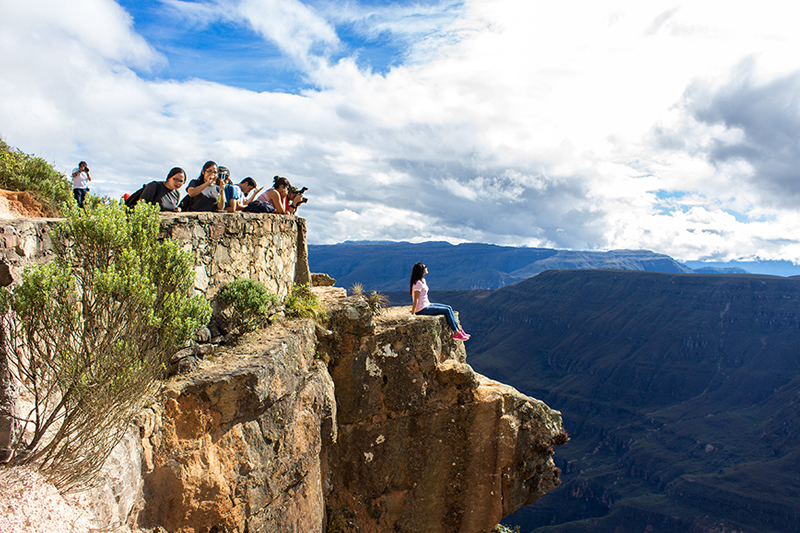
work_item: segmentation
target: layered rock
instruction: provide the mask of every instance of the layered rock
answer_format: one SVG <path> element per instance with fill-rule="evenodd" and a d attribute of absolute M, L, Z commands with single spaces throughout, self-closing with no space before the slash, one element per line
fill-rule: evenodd
<path fill-rule="evenodd" d="M 475 374 L 465 362 L 464 344 L 452 340 L 442 317 L 412 317 L 406 308 L 392 308 L 375 317 L 361 297 L 347 297 L 342 288 L 317 288 L 330 312 L 329 331 L 308 320 L 286 321 L 245 337 L 235 348 L 217 354 L 191 373 L 169 381 L 161 403 L 141 420 L 144 443 L 144 500 L 137 524 L 143 528 L 161 527 L 171 532 L 374 532 L 475 533 L 490 530 L 504 516 L 539 497 L 559 483 L 552 459 L 552 445 L 564 439 L 559 413 L 509 387 Z"/>
<path fill-rule="evenodd" d="M 332 334 L 321 344 L 330 358 L 330 369 L 337 389 L 339 440 L 332 446 L 330 463 L 332 490 L 328 500 L 333 531 L 366 533 L 375 532 L 475 533 L 491 530 L 504 516 L 537 499 L 558 484 L 558 472 L 552 460 L 553 445 L 566 442 L 559 413 L 505 385 L 476 374 L 467 363 L 463 342 L 454 341 L 443 317 L 411 316 L 408 307 L 391 308 L 374 318 L 361 297 L 341 298 L 330 304 Z"/>
<path fill-rule="evenodd" d="M 197 371 L 171 381 L 165 391 L 163 404 L 143 420 L 145 469 L 143 507 L 137 524 L 142 527 L 162 527 L 171 532 L 198 533 L 212 531 L 247 532 L 321 532 L 325 517 L 322 474 L 325 469 L 324 445 L 335 438 L 336 405 L 333 395 L 333 384 L 323 363 L 315 359 L 315 336 L 313 323 L 308 319 L 275 326 L 249 335 L 238 346 L 204 362 Z"/>

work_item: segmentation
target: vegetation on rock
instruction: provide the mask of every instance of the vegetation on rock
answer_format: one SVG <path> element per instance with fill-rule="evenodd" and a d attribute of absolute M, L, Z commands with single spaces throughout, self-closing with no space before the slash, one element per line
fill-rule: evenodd
<path fill-rule="evenodd" d="M 12 191 L 29 191 L 41 205 L 45 215 L 52 216 L 59 216 L 63 205 L 72 198 L 71 183 L 65 175 L 55 170 L 50 164 L 40 157 L 29 155 L 11 147 L 0 138 L 0 188 Z"/>
<path fill-rule="evenodd" d="M 312 292 L 309 284 L 297 284 L 293 286 L 291 294 L 287 296 L 285 303 L 287 316 L 292 317 L 312 318 L 316 320 L 326 320 L 326 315 L 321 306 L 318 296 Z"/>
<path fill-rule="evenodd" d="M 141 202 L 134 210 L 98 203 L 83 210 L 69 203 L 66 220 L 57 226 L 54 239 L 55 259 L 50 263 L 26 269 L 21 285 L 12 292 L 1 289 L 2 349 L 16 380 L 26 389 L 32 403 L 30 411 L 22 414 L 23 438 L 11 459 L 13 464 L 35 464 L 61 491 L 79 488 L 93 477 L 124 433 L 131 418 L 149 398 L 170 357 L 210 317 L 210 307 L 202 296 L 188 296 L 193 283 L 192 257 L 171 240 L 158 241 L 160 221 L 157 207 Z"/>
<path fill-rule="evenodd" d="M 281 303 L 277 295 L 271 293 L 263 283 L 247 278 L 239 278 L 228 284 L 219 291 L 218 298 L 223 307 L 221 313 L 231 320 L 231 325 L 238 329 L 240 333 L 254 330 L 267 325 L 278 310 Z"/>

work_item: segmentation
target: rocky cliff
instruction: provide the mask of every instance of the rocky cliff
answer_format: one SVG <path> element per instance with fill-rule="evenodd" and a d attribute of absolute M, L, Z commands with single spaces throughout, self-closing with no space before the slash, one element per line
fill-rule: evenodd
<path fill-rule="evenodd" d="M 559 413 L 507 386 L 477 375 L 465 362 L 464 344 L 452 340 L 441 317 L 414 317 L 405 308 L 390 308 L 375 317 L 361 297 L 347 297 L 342 288 L 317 288 L 330 315 L 327 330 L 308 320 L 285 321 L 242 338 L 235 347 L 218 351 L 192 372 L 172 379 L 165 388 L 162 400 L 140 422 L 143 447 L 143 498 L 131 521 L 134 527 L 189 533 L 218 531 L 255 532 L 478 532 L 491 530 L 503 516 L 540 497 L 559 482 L 552 459 L 553 445 L 565 442 Z"/>

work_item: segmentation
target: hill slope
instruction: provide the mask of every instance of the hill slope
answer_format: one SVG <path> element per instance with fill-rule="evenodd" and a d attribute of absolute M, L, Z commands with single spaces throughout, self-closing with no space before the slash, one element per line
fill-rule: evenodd
<path fill-rule="evenodd" d="M 542 500 L 506 520 L 525 532 L 716 531 L 800 532 L 800 374 L 800 280 L 746 275 L 679 275 L 614 271 L 551 271 L 495 291 L 438 291 L 432 297 L 455 306 L 472 338 L 468 345 L 469 361 L 477 371 L 510 384 L 562 411 L 573 440 L 556 452 L 557 462 L 564 472 L 564 484 Z M 406 294 L 391 295 L 406 305 Z"/>
<path fill-rule="evenodd" d="M 415 244 L 404 242 L 373 243 L 367 242 L 347 242 L 333 245 L 308 245 L 310 269 L 314 272 L 325 272 L 336 279 L 339 286 L 348 288 L 359 282 L 368 290 L 397 291 L 406 289 L 413 264 L 420 261 L 425 262 L 436 281 L 436 287 L 459 290 L 499 288 L 525 279 L 546 270 L 561 269 L 620 269 L 678 273 L 692 271 L 668 256 L 640 250 L 621 250 L 606 252 L 581 252 L 536 248 L 507 247 L 475 243 L 454 245 L 444 242 L 430 242 Z"/>

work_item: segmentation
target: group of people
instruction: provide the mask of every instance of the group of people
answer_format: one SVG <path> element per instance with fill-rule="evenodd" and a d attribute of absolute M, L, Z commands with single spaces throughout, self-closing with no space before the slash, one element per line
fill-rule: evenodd
<path fill-rule="evenodd" d="M 252 177 L 246 177 L 238 185 L 233 185 L 227 168 L 218 166 L 214 161 L 208 161 L 203 166 L 199 176 L 188 182 L 185 197 L 181 201 L 179 190 L 187 180 L 186 172 L 180 167 L 171 168 L 164 182 L 153 181 L 123 200 L 132 208 L 139 200 L 159 205 L 162 211 L 196 211 L 259 212 L 285 214 L 294 214 L 299 206 L 307 200 L 302 196 L 306 189 L 298 190 L 284 177 L 274 176 L 272 188 L 264 191 L 264 187 L 260 188 Z M 417 315 L 444 315 L 451 329 L 455 340 L 467 341 L 470 337 L 458 324 L 454 311 L 449 305 L 429 302 L 428 289 L 425 277 L 429 269 L 420 261 L 413 266 L 410 281 L 410 293 L 412 297 L 411 313 Z M 73 191 L 77 204 L 82 207 L 91 178 L 87 164 L 83 160 L 73 172 Z"/>
<path fill-rule="evenodd" d="M 187 180 L 186 172 L 182 168 L 176 167 L 170 170 L 164 182 L 155 181 L 148 184 L 125 199 L 126 206 L 133 207 L 139 200 L 159 205 L 162 211 L 184 211 L 207 212 L 220 211 L 235 212 L 239 211 L 284 214 L 294 214 L 299 206 L 308 200 L 304 198 L 305 189 L 294 188 L 285 177 L 275 176 L 271 189 L 259 188 L 253 177 L 246 177 L 237 185 L 233 184 L 230 178 L 230 172 L 227 168 L 218 166 L 215 161 L 209 161 L 204 164 L 198 177 L 188 182 L 186 189 L 186 196 L 181 200 L 179 190 Z"/>
<path fill-rule="evenodd" d="M 199 176 L 188 182 L 185 196 L 181 199 L 180 190 L 187 181 L 186 171 L 179 167 L 171 168 L 164 181 L 152 181 L 133 193 L 124 195 L 122 201 L 129 207 L 134 207 L 139 200 L 158 205 L 162 212 L 189 211 L 220 211 L 235 212 L 239 211 L 284 214 L 294 214 L 299 206 L 308 200 L 303 196 L 307 188 L 299 189 L 292 186 L 288 179 L 275 175 L 272 188 L 259 187 L 253 177 L 246 177 L 237 185 L 233 184 L 230 178 L 230 171 L 224 167 L 219 167 L 214 161 L 208 161 L 203 166 Z M 82 161 L 72 172 L 73 184 L 73 195 L 78 206 L 82 208 L 89 189 L 89 183 L 92 179 L 86 162 Z"/>

